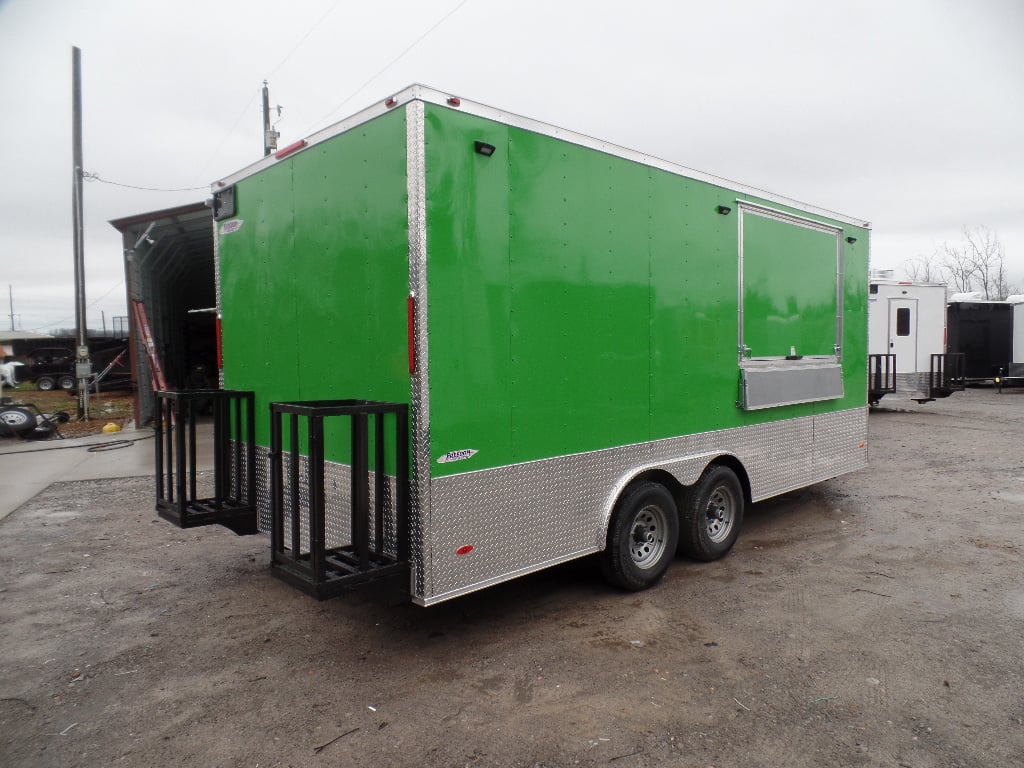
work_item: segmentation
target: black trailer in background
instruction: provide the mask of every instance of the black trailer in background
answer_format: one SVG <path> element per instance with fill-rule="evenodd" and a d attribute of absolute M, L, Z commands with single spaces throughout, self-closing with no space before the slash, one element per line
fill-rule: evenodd
<path fill-rule="evenodd" d="M 947 307 L 947 348 L 949 352 L 958 352 L 964 355 L 964 372 L 966 380 L 971 383 L 993 382 L 997 384 L 1008 383 L 1024 383 L 1012 377 L 1024 376 L 1020 361 L 1013 361 L 1014 315 L 1014 305 L 1005 302 L 983 301 L 950 302 Z M 1018 331 L 1024 333 L 1024 327 Z"/>

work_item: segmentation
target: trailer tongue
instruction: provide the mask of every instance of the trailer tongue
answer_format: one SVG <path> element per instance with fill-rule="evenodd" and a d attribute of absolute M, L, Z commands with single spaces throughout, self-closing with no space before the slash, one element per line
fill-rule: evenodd
<path fill-rule="evenodd" d="M 158 491 L 160 514 L 180 526 L 223 524 L 240 533 L 270 533 L 272 573 L 319 599 L 382 578 L 400 579 L 412 600 L 426 606 L 569 560 L 597 553 L 609 581 L 628 590 L 656 584 L 677 554 L 708 561 L 726 554 L 737 539 L 747 504 L 862 468 L 867 462 L 867 286 L 868 224 L 415 85 L 214 185 L 217 305 L 222 333 L 222 388 L 214 392 L 164 392 Z M 196 475 L 197 401 L 213 399 L 214 483 Z"/>

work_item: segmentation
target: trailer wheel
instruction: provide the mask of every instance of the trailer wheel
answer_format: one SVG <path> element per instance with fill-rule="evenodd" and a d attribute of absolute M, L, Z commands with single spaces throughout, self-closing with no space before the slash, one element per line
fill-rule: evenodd
<path fill-rule="evenodd" d="M 7 436 L 19 436 L 32 432 L 36 426 L 36 416 L 30 411 L 21 407 L 7 407 L 0 411 L 0 434 Z"/>
<path fill-rule="evenodd" d="M 602 554 L 601 565 L 603 574 L 607 581 L 621 588 L 635 591 L 644 589 L 656 583 L 664 574 L 675 554 L 679 533 L 678 510 L 671 494 L 661 485 L 649 481 L 629 486 L 616 503 L 612 514 L 607 536 L 607 546 Z"/>
<path fill-rule="evenodd" d="M 69 391 L 75 389 L 76 385 L 76 381 L 74 377 L 70 375 L 63 375 L 59 377 L 57 384 L 62 390 Z"/>
<path fill-rule="evenodd" d="M 36 388 L 41 391 L 51 391 L 56 387 L 56 382 L 52 376 L 42 376 L 37 378 L 35 382 Z"/>
<path fill-rule="evenodd" d="M 730 468 L 720 465 L 710 465 L 687 495 L 681 513 L 679 544 L 679 554 L 700 561 L 712 561 L 725 555 L 737 540 L 742 523 L 744 511 L 744 493 L 736 475 Z"/>

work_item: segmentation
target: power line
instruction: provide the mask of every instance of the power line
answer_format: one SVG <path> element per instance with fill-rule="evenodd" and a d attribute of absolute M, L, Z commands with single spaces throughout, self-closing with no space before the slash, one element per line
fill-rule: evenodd
<path fill-rule="evenodd" d="M 327 10 L 308 30 L 289 52 L 285 56 L 266 76 L 264 79 L 268 80 L 281 69 L 284 65 L 292 56 L 306 41 L 310 36 L 323 22 L 340 4 L 341 0 L 337 0 L 332 7 Z"/>
<path fill-rule="evenodd" d="M 238 126 L 261 91 L 257 89 L 252 92 L 249 99 L 238 115 L 231 127 L 225 134 L 220 142 L 200 169 L 200 173 L 204 172 L 219 154 L 227 142 L 234 134 Z M 267 75 L 264 79 L 268 80 L 284 66 L 287 61 L 301 48 L 310 36 L 340 4 L 341 0 L 339 0 L 324 13 L 307 31 L 284 57 Z"/>
<path fill-rule="evenodd" d="M 257 89 L 252 92 L 248 101 L 239 114 L 231 127 L 225 134 L 220 142 L 200 169 L 199 173 L 203 173 L 218 155 L 233 134 L 255 100 L 257 96 L 261 94 L 261 89 Z"/>
<path fill-rule="evenodd" d="M 136 190 L 158 192 L 178 192 L 202 190 L 210 189 L 208 185 L 184 188 L 175 188 L 171 189 L 165 188 L 156 188 L 132 185 L 108 180 L 101 178 L 98 174 L 89 172 L 82 171 L 82 177 L 84 181 L 96 181 L 107 184 Z"/>
<path fill-rule="evenodd" d="M 371 83 L 405 56 L 423 40 L 464 6 L 470 0 L 462 0 L 458 5 L 446 14 L 416 39 L 399 54 L 381 69 L 368 79 L 345 99 L 331 110 L 327 115 L 311 125 L 303 134 L 309 135 L 314 127 L 330 119 L 350 101 Z"/>
<path fill-rule="evenodd" d="M 100 296 L 87 305 L 87 309 L 91 309 L 115 290 L 125 285 L 123 279 L 113 286 Z M 43 328 L 51 328 L 60 327 L 69 320 L 74 319 L 71 317 L 67 317 L 55 322 L 44 324 L 37 326 Z"/>

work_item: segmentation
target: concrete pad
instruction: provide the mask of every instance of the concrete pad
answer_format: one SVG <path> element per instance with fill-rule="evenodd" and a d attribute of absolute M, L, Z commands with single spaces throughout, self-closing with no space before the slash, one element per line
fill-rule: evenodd
<path fill-rule="evenodd" d="M 0 520 L 5 517 L 53 483 L 73 481 L 146 476 L 154 476 L 154 433 L 150 430 L 135 430 L 106 435 L 94 435 L 80 438 L 34 442 L 6 438 L 0 445 Z M 197 467 L 204 470 L 212 467 L 212 451 L 198 450 Z M 204 449 L 208 440 L 200 439 L 199 446 Z M 206 430 L 200 425 L 200 438 Z"/>

